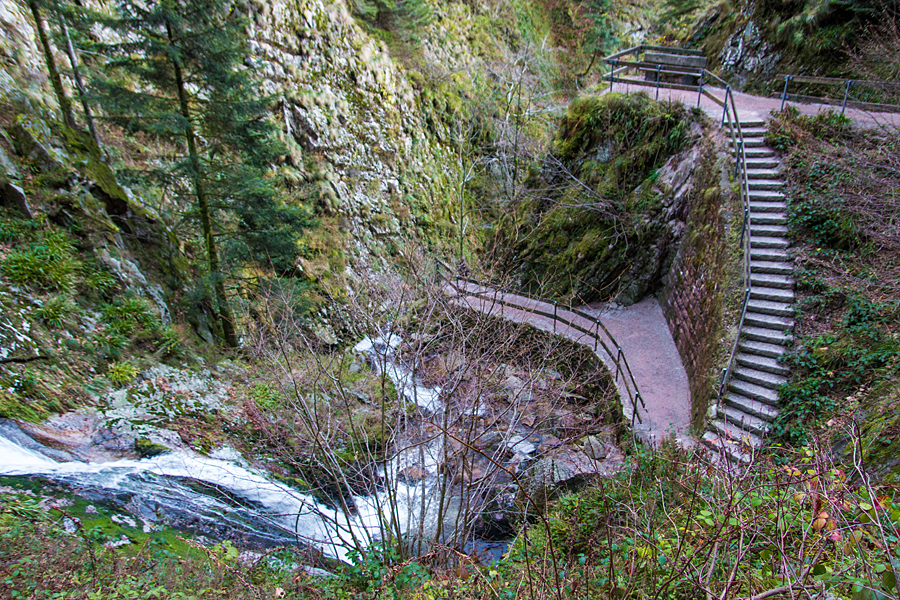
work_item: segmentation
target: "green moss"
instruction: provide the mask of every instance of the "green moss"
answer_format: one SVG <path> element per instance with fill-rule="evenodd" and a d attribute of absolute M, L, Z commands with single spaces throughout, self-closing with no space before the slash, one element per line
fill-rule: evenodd
<path fill-rule="evenodd" d="M 135 450 L 141 458 L 147 458 L 170 452 L 168 448 L 162 445 L 153 442 L 146 438 L 137 438 L 134 443 L 134 448 Z"/>
<path fill-rule="evenodd" d="M 53 227 L 17 227 L 11 222 L 15 220 L 8 217 L 6 231 L 8 236 L 16 229 L 28 234 L 17 240 L 15 248 L 0 262 L 0 269 L 13 283 L 21 285 L 34 285 L 43 289 L 63 291 L 72 288 L 80 264 L 72 240 L 66 233 Z"/>
<path fill-rule="evenodd" d="M 506 257 L 506 269 L 517 274 L 525 288 L 562 299 L 576 298 L 581 302 L 610 298 L 627 289 L 620 301 L 635 302 L 646 292 L 653 274 L 635 272 L 634 278 L 648 280 L 631 290 L 622 275 L 636 266 L 655 264 L 653 246 L 665 242 L 668 225 L 660 219 L 661 198 L 654 188 L 658 170 L 667 159 L 686 145 L 691 117 L 681 105 L 656 103 L 644 94 L 630 95 L 609 94 L 603 97 L 587 96 L 574 101 L 562 119 L 553 146 L 554 159 L 546 162 L 544 169 L 526 182 L 531 191 L 495 236 L 492 247 Z"/>

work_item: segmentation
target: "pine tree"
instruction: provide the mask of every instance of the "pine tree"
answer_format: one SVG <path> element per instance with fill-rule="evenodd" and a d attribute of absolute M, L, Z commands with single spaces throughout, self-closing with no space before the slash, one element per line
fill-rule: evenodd
<path fill-rule="evenodd" d="M 224 231 L 214 220 L 217 215 L 231 222 L 247 258 L 270 262 L 281 272 L 291 267 L 295 257 L 296 239 L 305 221 L 300 211 L 284 205 L 265 173 L 283 150 L 274 137 L 274 125 L 268 118 L 273 101 L 260 95 L 246 38 L 246 21 L 232 0 L 118 0 L 116 17 L 103 19 L 102 23 L 118 32 L 125 41 L 93 48 L 110 58 L 105 66 L 106 78 L 98 78 L 93 84 L 107 117 L 130 131 L 143 131 L 177 148 L 176 156 L 145 170 L 142 174 L 190 197 L 201 228 L 217 319 L 227 345 L 238 345 L 233 316 L 226 295 L 217 235 Z"/>

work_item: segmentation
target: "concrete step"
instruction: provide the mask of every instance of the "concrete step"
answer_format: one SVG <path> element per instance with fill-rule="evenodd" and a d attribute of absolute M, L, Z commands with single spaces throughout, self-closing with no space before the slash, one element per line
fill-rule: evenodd
<path fill-rule="evenodd" d="M 739 395 L 776 407 L 778 406 L 778 396 L 776 391 L 771 389 L 732 377 L 729 382 L 729 389 Z"/>
<path fill-rule="evenodd" d="M 763 213 L 774 213 L 783 214 L 787 208 L 785 201 L 768 201 L 762 202 L 751 199 L 749 206 L 751 213 L 751 223 L 756 215 Z"/>
<path fill-rule="evenodd" d="M 785 377 L 789 376 L 790 370 L 776 359 L 773 358 L 740 352 L 735 357 L 736 363 L 742 366 L 758 370 Z"/>
<path fill-rule="evenodd" d="M 760 223 L 755 219 L 751 219 L 751 224 L 750 228 L 751 232 L 764 237 L 785 237 L 788 233 L 788 227 L 785 225 Z"/>
<path fill-rule="evenodd" d="M 790 260 L 790 256 L 787 250 L 775 248 L 751 248 L 750 254 L 751 260 L 770 261 L 785 262 Z M 776 237 L 774 236 L 762 236 L 765 237 Z"/>
<path fill-rule="evenodd" d="M 764 213 L 760 214 L 751 215 L 751 226 L 754 224 L 768 224 L 783 225 L 787 223 L 787 217 L 785 213 Z"/>
<path fill-rule="evenodd" d="M 753 148 L 765 148 L 770 150 L 766 145 L 766 143 L 763 137 L 749 138 L 745 137 L 744 142 L 744 148 L 748 149 Z"/>
<path fill-rule="evenodd" d="M 773 288 L 756 286 L 751 286 L 750 299 L 763 300 L 793 304 L 794 300 L 794 294 L 792 290 L 788 289 Z"/>
<path fill-rule="evenodd" d="M 753 312 L 748 308 L 745 318 L 744 325 L 747 326 L 758 327 L 766 329 L 772 329 L 779 332 L 790 331 L 793 329 L 794 321 L 792 317 L 785 317 Z"/>
<path fill-rule="evenodd" d="M 745 128 L 759 128 L 766 127 L 767 123 L 765 119 L 756 118 L 756 119 L 739 120 L 742 130 Z"/>
<path fill-rule="evenodd" d="M 758 436 L 764 436 L 768 431 L 770 426 L 769 422 L 732 407 L 726 406 L 720 412 L 720 416 L 730 423 L 734 424 L 740 430 L 752 433 Z"/>
<path fill-rule="evenodd" d="M 742 123 L 741 130 L 741 134 L 745 140 L 749 138 L 760 138 L 765 136 L 767 132 L 767 128 L 763 126 L 759 127 L 755 126 L 745 128 Z"/>
<path fill-rule="evenodd" d="M 728 461 L 745 464 L 749 464 L 752 459 L 751 455 L 742 451 L 740 442 L 721 437 L 712 431 L 706 431 L 700 441 L 714 453 L 721 456 Z"/>
<path fill-rule="evenodd" d="M 776 180 L 748 179 L 748 187 L 751 193 L 751 200 L 753 199 L 752 192 L 757 191 L 779 191 L 784 187 L 784 183 L 780 180 Z"/>
<path fill-rule="evenodd" d="M 751 187 L 749 194 L 749 201 L 768 201 L 777 200 L 786 201 L 786 198 L 783 192 L 775 190 L 755 190 Z"/>
<path fill-rule="evenodd" d="M 740 427 L 740 425 L 729 422 L 724 419 L 717 419 L 710 422 L 710 428 L 717 434 L 731 440 L 737 440 L 752 447 L 757 448 L 762 445 L 762 441 L 760 437 L 749 431 Z"/>
<path fill-rule="evenodd" d="M 762 402 L 734 393 L 727 393 L 725 400 L 726 406 L 760 419 L 761 420 L 770 423 L 774 422 L 779 412 L 778 408 Z"/>
<path fill-rule="evenodd" d="M 754 158 L 752 159 L 748 158 L 746 165 L 749 173 L 750 172 L 755 169 L 777 169 L 780 165 L 780 161 L 773 158 Z"/>
<path fill-rule="evenodd" d="M 780 173 L 777 169 L 752 167 L 748 163 L 747 177 L 749 181 L 758 180 L 775 180 L 780 179 Z"/>
<path fill-rule="evenodd" d="M 753 260 L 751 256 L 750 268 L 753 273 L 775 274 L 784 275 L 790 275 L 793 271 L 793 267 L 791 263 L 783 261 L 767 261 Z"/>
<path fill-rule="evenodd" d="M 739 380 L 753 384 L 772 390 L 777 391 L 780 386 L 787 382 L 787 377 L 747 367 L 740 366 L 732 372 L 732 381 Z"/>
<path fill-rule="evenodd" d="M 767 147 L 754 147 L 750 148 L 745 148 L 744 154 L 747 160 L 759 158 L 767 158 L 776 156 L 775 152 L 771 149 Z M 733 149 L 732 152 L 733 155 Z"/>
<path fill-rule="evenodd" d="M 753 340 L 742 339 L 739 343 L 739 349 L 745 353 L 776 359 L 786 354 L 787 349 L 784 345 L 761 342 Z"/>
<path fill-rule="evenodd" d="M 742 330 L 742 336 L 748 340 L 756 341 L 773 344 L 785 344 L 787 340 L 785 333 L 780 331 L 771 329 L 745 325 Z"/>
<path fill-rule="evenodd" d="M 792 317 L 795 315 L 792 303 L 778 302 L 774 302 L 754 299 L 749 301 L 747 308 L 748 312 L 760 314 L 771 315 L 777 317 Z"/>
<path fill-rule="evenodd" d="M 789 276 L 763 273 L 758 274 L 751 271 L 751 287 L 757 286 L 784 289 L 792 289 L 794 284 L 793 278 Z M 753 239 L 751 236 L 751 244 L 753 243 Z"/>
<path fill-rule="evenodd" d="M 779 237 L 757 236 L 751 234 L 750 243 L 751 248 L 779 248 L 784 249 L 788 247 L 789 243 L 785 238 Z"/>

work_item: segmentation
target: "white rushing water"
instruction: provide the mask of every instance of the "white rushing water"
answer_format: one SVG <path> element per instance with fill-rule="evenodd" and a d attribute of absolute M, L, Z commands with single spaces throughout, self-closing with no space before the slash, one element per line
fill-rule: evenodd
<path fill-rule="evenodd" d="M 390 333 L 387 337 L 365 338 L 354 347 L 355 352 L 368 354 L 375 368 L 378 373 L 386 373 L 401 396 L 414 403 L 427 412 L 435 414 L 442 406 L 440 399 L 442 391 L 440 387 L 428 388 L 418 383 L 415 379 L 413 370 L 408 369 L 396 356 L 396 350 L 402 342 L 401 337 Z"/>
<path fill-rule="evenodd" d="M 182 513 L 208 515 L 210 522 L 219 517 L 227 524 L 239 526 L 266 539 L 298 540 L 315 545 L 329 556 L 344 560 L 353 548 L 362 549 L 383 536 L 383 527 L 389 527 L 395 533 L 424 533 L 430 530 L 428 524 L 441 510 L 431 505 L 436 474 L 443 455 L 443 435 L 434 435 L 418 443 L 397 439 L 398 452 L 378 470 L 384 489 L 373 495 L 354 497 L 355 510 L 349 514 L 321 503 L 311 496 L 274 481 L 248 468 L 236 452 L 222 451 L 212 458 L 186 452 L 176 452 L 139 460 L 121 460 L 103 463 L 59 462 L 0 435 L 0 475 L 40 475 L 52 480 L 113 495 L 124 493 L 133 495 L 151 505 L 176 509 Z M 440 388 L 428 388 L 416 382 L 411 372 L 397 360 L 394 351 L 401 341 L 395 335 L 388 338 L 365 339 L 356 346 L 356 351 L 368 354 L 377 368 L 389 376 L 400 394 L 432 414 L 441 408 Z M 205 494 L 183 484 L 185 480 L 205 484 L 221 494 Z M 221 493 L 242 500 L 239 504 L 222 500 Z M 419 476 L 404 479 L 403 474 L 413 467 Z M 145 528 L 153 525 L 145 521 Z"/>

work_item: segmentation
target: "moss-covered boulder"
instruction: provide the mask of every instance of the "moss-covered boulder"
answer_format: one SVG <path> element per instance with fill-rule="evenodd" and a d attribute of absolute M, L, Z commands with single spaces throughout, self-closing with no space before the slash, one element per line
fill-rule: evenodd
<path fill-rule="evenodd" d="M 665 163 L 689 144 L 693 116 L 680 104 L 658 103 L 645 94 L 626 95 L 611 94 L 578 98 L 568 109 L 541 170 L 530 178 L 525 198 L 515 206 L 513 218 L 505 221 L 495 237 L 494 246 L 523 288 L 564 299 L 577 299 L 582 302 L 615 298 L 626 305 L 635 302 L 657 286 L 671 257 L 671 245 L 679 233 L 677 220 L 679 209 L 671 190 L 659 185 Z"/>

